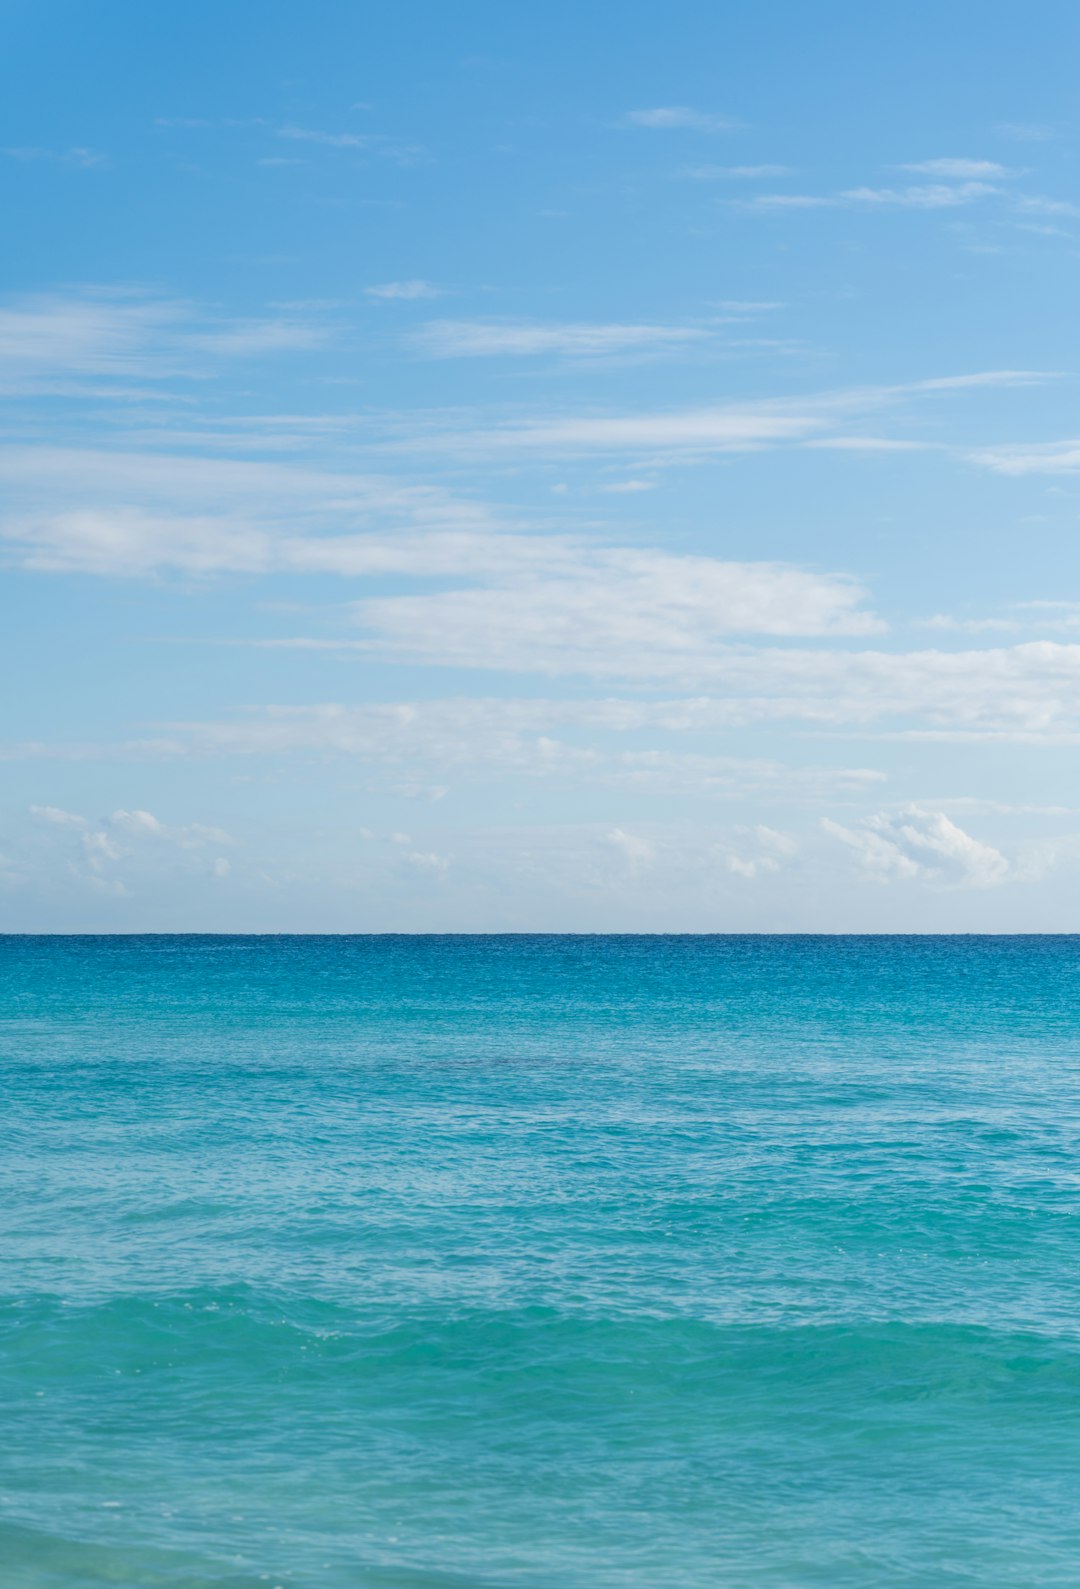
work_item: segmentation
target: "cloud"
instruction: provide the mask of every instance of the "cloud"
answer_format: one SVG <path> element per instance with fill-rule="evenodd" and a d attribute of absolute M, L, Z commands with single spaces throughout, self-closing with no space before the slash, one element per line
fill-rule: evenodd
<path fill-rule="evenodd" d="M 785 165 L 773 164 L 735 166 L 703 165 L 687 168 L 677 173 L 680 177 L 691 180 L 711 181 L 736 180 L 759 180 L 773 178 L 791 174 L 792 168 Z"/>
<path fill-rule="evenodd" d="M 1018 142 L 1039 142 L 1051 140 L 1056 136 L 1055 130 L 1046 124 L 1032 123 L 1005 122 L 997 124 L 996 131 L 1002 136 Z"/>
<path fill-rule="evenodd" d="M 838 201 L 833 197 L 817 195 L 775 193 L 759 195 L 750 200 L 736 201 L 739 208 L 763 211 L 776 211 L 812 209 L 830 206 Z"/>
<path fill-rule="evenodd" d="M 367 296 L 382 300 L 395 300 L 410 301 L 436 298 L 442 295 L 442 289 L 424 280 L 416 279 L 412 280 L 393 281 L 370 286 L 364 289 Z"/>
<path fill-rule="evenodd" d="M 1014 208 L 1021 213 L 1045 216 L 1061 216 L 1073 218 L 1080 216 L 1080 206 L 1073 203 L 1038 195 L 1020 195 L 1014 202 Z"/>
<path fill-rule="evenodd" d="M 40 824 L 70 833 L 68 840 L 55 839 L 67 856 L 67 873 L 96 891 L 120 897 L 128 897 L 137 876 L 153 876 L 163 862 L 189 869 L 193 863 L 205 875 L 207 862 L 193 852 L 235 843 L 231 835 L 219 828 L 202 824 L 168 825 L 144 809 L 115 810 L 110 817 L 93 822 L 80 815 L 52 806 L 32 806 L 29 813 Z M 221 878 L 228 874 L 231 864 L 223 857 L 217 857 L 208 868 L 211 875 Z"/>
<path fill-rule="evenodd" d="M 38 820 L 52 825 L 85 828 L 87 824 L 86 819 L 79 815 L 58 807 L 31 805 L 30 810 L 33 817 Z"/>
<path fill-rule="evenodd" d="M 486 426 L 472 417 L 465 426 L 442 411 L 384 440 L 383 450 L 448 452 L 459 458 L 467 452 L 495 455 L 515 451 L 565 457 L 584 452 L 597 454 L 631 452 L 644 462 L 664 458 L 686 460 L 787 444 L 797 445 L 834 431 L 840 420 L 850 426 L 851 417 L 915 401 L 925 394 L 1036 384 L 1051 378 L 1046 372 L 1015 370 L 983 370 L 955 376 L 936 377 L 900 385 L 827 391 L 803 395 L 797 402 L 767 399 L 744 403 L 629 413 L 570 412 L 514 418 Z M 861 443 L 879 448 L 889 445 L 888 439 L 872 438 Z"/>
<path fill-rule="evenodd" d="M 311 143 L 339 149 L 365 149 L 375 141 L 372 136 L 345 132 L 334 133 L 292 125 L 287 125 L 278 129 L 278 136 L 284 139 Z"/>
<path fill-rule="evenodd" d="M 870 634 L 882 626 L 862 605 L 865 593 L 855 581 L 843 576 L 817 574 L 780 564 L 730 562 L 654 551 L 613 548 L 585 551 L 548 569 L 493 571 L 490 585 L 421 594 L 370 598 L 354 606 L 356 620 L 375 635 L 371 649 L 406 661 L 449 666 L 563 674 L 598 675 L 636 671 L 645 661 L 652 676 L 702 674 L 728 635 Z"/>
<path fill-rule="evenodd" d="M 885 732 L 934 739 L 970 739 L 1037 744 L 1076 743 L 1080 734 L 1080 645 L 1048 641 L 962 651 L 927 650 L 900 652 L 711 644 L 648 653 L 632 645 L 597 645 L 560 655 L 555 648 L 532 649 L 523 641 L 514 659 L 517 671 L 559 676 L 581 673 L 657 686 L 667 681 L 696 685 L 709 693 L 697 697 L 648 705 L 627 701 L 607 702 L 600 718 L 593 702 L 587 721 L 630 726 L 658 725 L 702 732 L 758 723 L 800 722 L 825 730 Z M 329 649 L 348 656 L 348 643 L 323 639 L 270 642 Z M 469 654 L 475 667 L 485 666 L 481 640 L 474 639 Z M 430 656 L 434 646 L 422 636 L 415 647 L 420 655 Z M 353 643 L 360 656 L 379 648 L 366 640 Z M 460 652 L 452 651 L 444 659 L 460 663 Z"/>
<path fill-rule="evenodd" d="M 841 205 L 875 208 L 897 207 L 924 210 L 937 210 L 966 205 L 999 192 L 995 186 L 981 181 L 965 181 L 954 184 L 936 183 L 910 186 L 900 189 L 863 186 L 828 195 L 779 193 L 760 194 L 750 199 L 729 201 L 735 208 L 763 212 L 822 208 Z"/>
<path fill-rule="evenodd" d="M 752 450 L 765 444 L 800 439 L 826 424 L 823 415 L 807 411 L 787 413 L 761 405 L 742 408 L 718 407 L 612 416 L 580 416 L 513 422 L 485 431 L 476 431 L 453 439 L 477 450 L 508 450 L 541 451 L 563 454 L 584 451 L 603 453 L 627 451 L 694 454 Z M 453 445 L 448 434 L 443 443 Z"/>
<path fill-rule="evenodd" d="M 361 134 L 350 132 L 332 132 L 291 124 L 278 128 L 277 136 L 282 139 L 344 151 L 367 152 L 405 164 L 411 164 L 422 156 L 423 152 L 419 145 L 400 141 L 379 133 Z"/>
<path fill-rule="evenodd" d="M 564 355 L 570 357 L 595 357 L 683 345 L 708 338 L 709 333 L 701 328 L 639 324 L 572 324 L 550 325 L 493 321 L 479 322 L 442 320 L 429 322 L 413 334 L 413 346 L 434 358 L 510 356 Z"/>
<path fill-rule="evenodd" d="M 109 821 L 114 830 L 133 838 L 148 838 L 160 840 L 187 849 L 201 848 L 210 845 L 227 845 L 235 842 L 229 834 L 220 828 L 198 824 L 182 826 L 170 826 L 161 822 L 148 811 L 138 809 L 130 811 L 119 809 L 113 813 Z"/>
<path fill-rule="evenodd" d="M 749 880 L 778 871 L 797 854 L 799 846 L 795 839 L 761 824 L 750 826 L 737 826 L 734 831 L 733 841 L 720 849 L 727 870 Z"/>
<path fill-rule="evenodd" d="M 488 510 L 439 488 L 284 464 L 177 454 L 34 446 L 0 449 L 0 482 L 6 487 L 9 507 L 0 532 L 24 567 L 47 571 L 143 576 L 171 568 L 194 572 L 323 572 L 347 575 L 412 568 L 459 569 L 475 554 L 486 562 L 492 553 L 472 539 L 492 526 Z M 400 546 L 395 543 L 393 531 L 413 532 Z M 377 523 L 381 537 L 356 532 Z M 541 553 L 534 537 L 527 554 L 535 560 Z M 47 509 L 36 504 L 43 495 L 53 500 Z M 452 545 L 450 534 L 464 538 Z"/>
<path fill-rule="evenodd" d="M 1007 178 L 1013 174 L 1009 169 L 994 161 L 962 158 L 941 158 L 903 165 L 899 169 L 912 173 L 954 179 L 969 179 L 978 180 Z"/>
<path fill-rule="evenodd" d="M 637 871 L 651 864 L 655 857 L 654 845 L 644 838 L 624 831 L 616 826 L 607 836 L 608 841 L 624 859 L 630 871 Z"/>
<path fill-rule="evenodd" d="M 239 713 L 223 721 L 163 724 L 159 738 L 101 749 L 111 756 L 162 757 L 346 758 L 386 770 L 390 793 L 433 803 L 448 794 L 447 780 L 488 783 L 493 775 L 553 781 L 565 786 L 593 785 L 664 795 L 704 794 L 718 799 L 768 792 L 778 798 L 860 796 L 885 781 L 877 769 L 842 764 L 792 766 L 771 759 L 718 754 L 710 747 L 725 718 L 723 704 L 708 701 L 558 700 L 473 697 L 363 705 L 274 706 Z M 707 748 L 685 749 L 667 737 L 688 737 Z M 199 844 L 215 843 L 212 830 L 196 829 Z M 637 742 L 647 733 L 655 742 L 643 747 Z"/>
<path fill-rule="evenodd" d="M 853 850 L 864 875 L 875 882 L 922 881 L 949 887 L 992 887 L 1006 880 L 1010 864 L 998 850 L 972 837 L 942 812 L 931 812 L 910 805 L 899 814 L 881 813 L 864 819 L 857 827 L 846 827 L 826 817 L 821 820 L 824 831 Z"/>
<path fill-rule="evenodd" d="M 999 474 L 1017 476 L 1032 474 L 1071 474 L 1080 470 L 1080 437 L 1045 443 L 1008 444 L 974 450 L 968 454 L 970 461 Z"/>
<path fill-rule="evenodd" d="M 898 190 L 863 187 L 845 191 L 838 196 L 851 203 L 875 206 L 894 206 L 924 209 L 939 209 L 964 205 L 997 192 L 996 187 L 981 181 L 967 181 L 954 185 L 942 183 L 913 186 Z"/>
<path fill-rule="evenodd" d="M 659 130 L 677 129 L 710 132 L 724 132 L 738 129 L 742 124 L 731 118 L 713 113 L 703 112 L 684 106 L 673 106 L 635 110 L 627 113 L 624 118 L 624 125 Z"/>
<path fill-rule="evenodd" d="M 30 162 L 43 161 L 71 166 L 82 169 L 100 168 L 108 164 L 108 159 L 103 153 L 84 146 L 72 146 L 62 150 L 53 150 L 41 147 L 16 146 L 0 148 L 0 156 L 20 162 Z"/>
<path fill-rule="evenodd" d="M 325 327 L 291 320 L 273 319 L 230 322 L 219 328 L 191 332 L 185 339 L 185 346 L 227 356 L 256 356 L 261 354 L 314 348 L 325 344 L 329 333 Z"/>
<path fill-rule="evenodd" d="M 291 318 L 229 320 L 207 316 L 189 304 L 141 292 L 83 292 L 22 295 L 0 306 L 0 389 L 15 393 L 84 388 L 89 379 L 112 381 L 134 377 L 149 381 L 206 375 L 209 356 L 238 358 L 317 347 L 326 339 L 325 327 Z"/>

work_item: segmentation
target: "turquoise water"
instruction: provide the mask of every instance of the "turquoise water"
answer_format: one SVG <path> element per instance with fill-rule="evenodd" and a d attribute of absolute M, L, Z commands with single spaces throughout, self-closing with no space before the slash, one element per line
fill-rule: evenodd
<path fill-rule="evenodd" d="M 108 1585 L 307 1589 L 593 1589 L 794 1589 L 799 1586 L 1077 1585 L 1080 1572 L 1080 938 L 244 938 L 0 938 L 3 1104 L 0 1270 L 0 1582 L 4 1589 L 88 1589 Z"/>

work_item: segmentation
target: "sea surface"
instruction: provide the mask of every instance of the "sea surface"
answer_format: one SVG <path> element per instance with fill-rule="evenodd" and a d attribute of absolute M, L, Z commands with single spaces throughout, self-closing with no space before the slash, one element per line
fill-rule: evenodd
<path fill-rule="evenodd" d="M 1080 1581 L 1080 939 L 1069 937 L 146 937 L 0 938 L 0 1586 L 4 1589 L 264 1589 L 764 1589 L 1077 1585 Z"/>

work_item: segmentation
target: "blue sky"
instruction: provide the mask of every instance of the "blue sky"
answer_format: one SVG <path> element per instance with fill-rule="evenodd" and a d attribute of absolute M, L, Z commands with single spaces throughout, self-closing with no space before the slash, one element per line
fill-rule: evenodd
<path fill-rule="evenodd" d="M 0 467 L 5 713 L 0 732 L 0 928 L 7 930 L 1080 930 L 1080 641 L 1077 281 L 1080 253 L 1075 7 L 995 5 L 440 4 L 35 4 L 4 4 L 0 145 L 6 244 L 0 263 Z"/>

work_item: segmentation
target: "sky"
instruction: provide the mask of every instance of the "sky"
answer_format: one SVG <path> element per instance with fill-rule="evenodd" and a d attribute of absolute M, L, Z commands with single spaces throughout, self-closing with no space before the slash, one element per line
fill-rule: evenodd
<path fill-rule="evenodd" d="M 1071 3 L 660 3 L 298 0 L 0 1 L 0 413 L 0 646 L 0 931 L 254 931 L 1080 931 L 1080 319 L 1080 104 L 1075 86 L 1080 14 Z"/>

